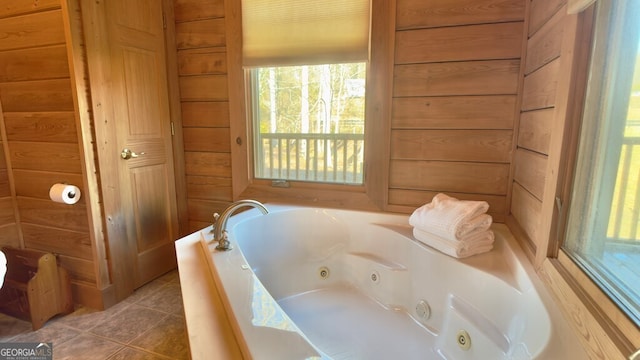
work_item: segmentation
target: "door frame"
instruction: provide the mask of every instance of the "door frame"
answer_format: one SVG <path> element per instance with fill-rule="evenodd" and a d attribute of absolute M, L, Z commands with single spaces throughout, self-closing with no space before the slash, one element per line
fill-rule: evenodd
<path fill-rule="evenodd" d="M 120 151 L 117 143 L 113 108 L 110 65 L 103 63 L 102 59 L 109 58 L 110 50 L 107 33 L 108 21 L 104 7 L 104 2 L 83 2 L 80 8 L 83 26 L 85 49 L 85 70 L 90 80 L 89 88 L 91 96 L 91 110 L 93 114 L 93 122 L 97 167 L 100 174 L 118 174 L 120 158 L 116 156 Z M 128 297 L 134 291 L 133 266 L 135 253 L 130 250 L 136 246 L 127 235 L 126 219 L 122 218 L 119 177 L 102 175 L 100 179 L 100 197 L 102 201 L 102 219 L 108 256 L 107 266 L 110 277 L 110 289 L 103 292 L 103 307 L 106 308 Z M 174 173 L 176 188 L 176 201 L 178 212 L 179 236 L 185 235 L 188 225 L 186 198 L 186 182 L 184 172 L 184 157 L 181 114 L 178 88 L 177 55 L 175 40 L 175 25 L 173 13 L 173 4 L 171 0 L 162 0 L 162 4 L 165 24 L 165 41 L 167 73 L 168 100 L 173 132 L 172 140 Z M 105 267 L 98 259 L 94 259 L 99 267 Z M 67 0 L 75 3 L 80 0 Z"/>

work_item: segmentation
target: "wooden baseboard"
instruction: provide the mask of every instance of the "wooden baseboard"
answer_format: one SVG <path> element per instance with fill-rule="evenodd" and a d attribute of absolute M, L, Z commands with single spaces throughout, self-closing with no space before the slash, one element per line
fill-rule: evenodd
<path fill-rule="evenodd" d="M 115 296 L 114 288 L 111 284 L 103 289 L 98 289 L 95 284 L 90 284 L 88 283 L 73 281 L 71 285 L 74 304 L 75 303 L 90 308 L 98 310 L 103 310 L 112 306 L 118 302 Z"/>

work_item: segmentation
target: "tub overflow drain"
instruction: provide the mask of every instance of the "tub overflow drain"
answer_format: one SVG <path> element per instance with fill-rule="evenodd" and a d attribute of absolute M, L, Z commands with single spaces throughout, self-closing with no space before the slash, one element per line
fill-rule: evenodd
<path fill-rule="evenodd" d="M 320 268 L 318 273 L 321 279 L 325 279 L 329 277 L 329 270 L 328 268 L 323 266 L 323 267 Z"/>
<path fill-rule="evenodd" d="M 463 330 L 459 330 L 457 334 L 457 342 L 459 346 L 462 350 L 469 350 L 471 346 L 471 340 L 469 335 L 467 331 Z"/>

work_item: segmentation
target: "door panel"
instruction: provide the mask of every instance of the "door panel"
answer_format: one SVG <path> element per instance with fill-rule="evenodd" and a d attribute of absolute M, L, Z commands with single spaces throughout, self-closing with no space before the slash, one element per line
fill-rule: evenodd
<path fill-rule="evenodd" d="M 112 88 L 112 99 L 114 108 L 116 137 L 119 149 L 129 149 L 138 156 L 127 159 L 120 158 L 118 167 L 122 210 L 126 224 L 130 251 L 134 252 L 134 287 L 138 287 L 176 266 L 174 243 L 178 232 L 170 125 L 170 117 L 162 10 L 162 2 L 153 0 L 145 1 L 110 0 L 105 2 L 108 22 Z M 114 156 L 121 155 L 117 150 Z"/>

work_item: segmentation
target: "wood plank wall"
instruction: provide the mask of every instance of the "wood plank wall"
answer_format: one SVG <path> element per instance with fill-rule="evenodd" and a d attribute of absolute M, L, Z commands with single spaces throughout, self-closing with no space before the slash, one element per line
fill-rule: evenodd
<path fill-rule="evenodd" d="M 174 0 L 179 82 L 183 127 L 187 197 L 190 230 L 194 231 L 211 224 L 214 211 L 222 212 L 228 203 L 232 201 L 228 93 L 225 39 L 224 6 L 223 0 Z"/>
<path fill-rule="evenodd" d="M 60 0 L 45 0 L 39 1 L 15 0 L 0 7 L 0 99 L 2 106 L 1 126 L 4 134 L 0 162 L 0 245 L 23 246 L 27 248 L 56 253 L 60 262 L 71 274 L 74 292 L 74 300 L 78 301 L 78 294 L 87 288 L 95 290 L 96 281 L 86 205 L 82 201 L 74 205 L 54 203 L 49 198 L 48 192 L 51 185 L 62 181 L 82 187 L 83 182 L 79 143 L 74 114 L 74 109 Z M 17 214 L 13 213 L 14 201 L 17 206 Z M 13 194 L 9 183 L 15 184 Z"/>
<path fill-rule="evenodd" d="M 397 0 L 396 38 L 389 185 L 387 211 L 409 212 L 428 201 L 438 192 L 446 192 L 459 198 L 487 200 L 495 221 L 504 221 L 507 209 L 507 197 L 514 136 L 518 82 L 524 25 L 525 0 Z M 191 230 L 197 230 L 211 223 L 212 212 L 221 210 L 232 200 L 228 102 L 226 67 L 224 5 L 223 0 L 174 0 L 178 57 L 184 136 L 188 207 Z"/>
<path fill-rule="evenodd" d="M 438 0 L 432 1 L 410 0 L 397 0 L 396 37 L 390 163 L 389 209 L 408 211 L 429 201 L 438 192 L 444 192 L 462 199 L 485 200 L 490 203 L 490 212 L 495 221 L 504 221 L 505 216 L 514 130 L 525 6 L 525 0 Z"/>
<path fill-rule="evenodd" d="M 510 207 L 511 215 L 528 239 L 523 239 L 534 254 L 545 235 L 541 229 L 544 190 L 554 117 L 554 113 L 558 80 L 564 24 L 566 15 L 565 0 L 533 0 L 530 5 L 528 34 L 521 108 L 514 168 L 512 194 Z"/>

